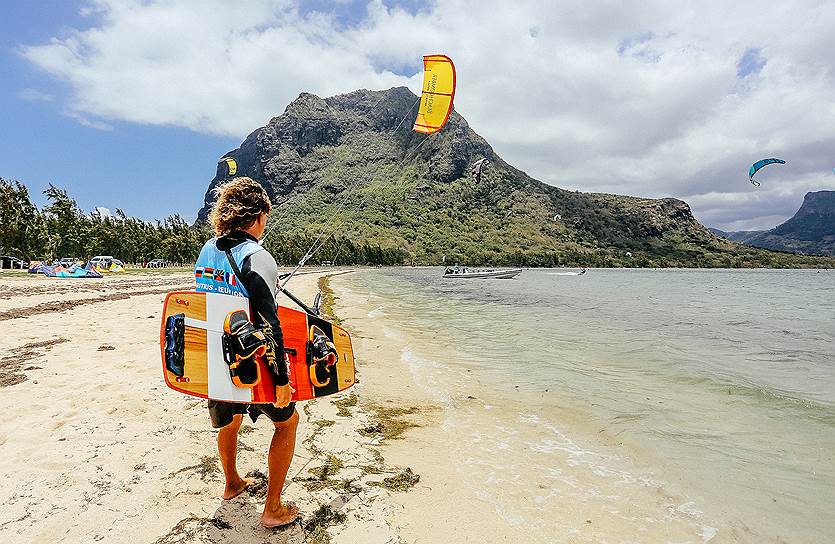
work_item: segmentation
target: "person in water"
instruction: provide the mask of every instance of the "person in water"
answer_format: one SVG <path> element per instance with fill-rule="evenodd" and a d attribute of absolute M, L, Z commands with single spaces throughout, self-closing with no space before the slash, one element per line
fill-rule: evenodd
<path fill-rule="evenodd" d="M 255 181 L 246 177 L 238 177 L 218 188 L 216 201 L 209 215 L 210 222 L 217 237 L 205 243 L 195 265 L 198 291 L 228 294 L 248 298 L 254 325 L 271 327 L 276 364 L 271 370 L 276 388 L 276 402 L 272 404 L 243 404 L 208 400 L 208 407 L 212 426 L 218 429 L 217 446 L 226 482 L 222 498 L 228 500 L 241 494 L 255 479 L 241 477 L 236 466 L 238 435 L 244 414 L 248 413 L 254 423 L 261 414 L 273 422 L 274 432 L 268 454 L 268 485 L 266 501 L 260 522 L 267 527 L 276 527 L 294 522 L 299 509 L 291 503 L 281 503 L 281 493 L 294 452 L 299 416 L 291 399 L 292 389 L 284 356 L 283 336 L 277 314 L 275 294 L 278 271 L 276 261 L 258 242 L 264 231 L 271 203 L 266 191 Z"/>

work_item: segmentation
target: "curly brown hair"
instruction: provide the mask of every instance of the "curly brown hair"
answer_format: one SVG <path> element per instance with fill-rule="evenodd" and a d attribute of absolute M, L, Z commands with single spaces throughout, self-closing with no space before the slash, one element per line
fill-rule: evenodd
<path fill-rule="evenodd" d="M 267 193 L 259 183 L 248 177 L 237 177 L 215 189 L 216 200 L 209 215 L 209 220 L 217 236 L 224 236 L 236 230 L 243 230 L 250 227 L 257 219 L 261 213 L 268 213 L 271 209 L 271 202 Z"/>

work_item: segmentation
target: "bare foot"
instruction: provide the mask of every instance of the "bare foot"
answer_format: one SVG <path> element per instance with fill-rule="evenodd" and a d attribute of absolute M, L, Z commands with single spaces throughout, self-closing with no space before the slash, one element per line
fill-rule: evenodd
<path fill-rule="evenodd" d="M 290 524 L 296 520 L 299 510 L 298 506 L 293 503 L 288 502 L 288 503 L 281 505 L 277 510 L 273 511 L 266 510 L 266 507 L 261 519 L 262 525 L 267 528 L 274 528 Z"/>
<path fill-rule="evenodd" d="M 236 480 L 226 485 L 222 498 L 225 500 L 229 500 L 234 498 L 241 494 L 247 487 L 255 482 L 255 478 L 242 478 L 238 477 Z"/>

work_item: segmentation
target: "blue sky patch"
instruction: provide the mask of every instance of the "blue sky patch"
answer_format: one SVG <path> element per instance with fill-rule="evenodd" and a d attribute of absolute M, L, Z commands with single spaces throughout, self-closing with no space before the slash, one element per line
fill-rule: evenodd
<path fill-rule="evenodd" d="M 657 37 L 652 31 L 644 33 L 628 37 L 622 40 L 619 44 L 617 50 L 618 55 L 622 57 L 626 56 L 647 62 L 655 63 L 661 59 L 661 54 L 650 46 L 649 43 Z"/>
<path fill-rule="evenodd" d="M 304 16 L 315 12 L 329 15 L 333 17 L 338 29 L 356 27 L 362 24 L 367 17 L 369 0 L 345 0 L 337 2 L 330 0 L 303 0 L 298 5 L 299 13 Z M 414 0 L 387 0 L 382 3 L 387 9 L 401 9 L 412 15 L 432 7 L 433 2 L 429 2 Z"/>
<path fill-rule="evenodd" d="M 642 34 L 631 36 L 624 39 L 620 42 L 617 51 L 619 55 L 623 56 L 629 50 L 636 46 L 644 44 L 652 40 L 655 36 L 653 32 L 647 32 Z"/>
<path fill-rule="evenodd" d="M 343 2 L 334 2 L 323 0 L 310 0 L 305 2 L 300 2 L 298 8 L 300 14 L 304 16 L 314 13 L 319 13 L 332 16 L 340 29 L 357 26 L 363 22 L 367 16 L 367 6 L 368 2 L 365 0 L 350 0 Z"/>
<path fill-rule="evenodd" d="M 737 65 L 737 77 L 744 78 L 750 75 L 759 73 L 767 63 L 767 60 L 762 56 L 760 48 L 749 48 L 744 52 Z"/>

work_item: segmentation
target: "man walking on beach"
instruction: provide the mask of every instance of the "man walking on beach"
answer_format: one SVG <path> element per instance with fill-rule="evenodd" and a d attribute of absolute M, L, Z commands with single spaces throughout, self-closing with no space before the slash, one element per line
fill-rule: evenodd
<path fill-rule="evenodd" d="M 226 481 L 223 499 L 231 499 L 241 494 L 255 480 L 239 476 L 236 465 L 238 434 L 244 413 L 248 413 L 254 422 L 260 415 L 264 415 L 274 423 L 274 432 L 268 454 L 268 486 L 266 502 L 261 520 L 265 527 L 276 527 L 292 523 L 298 515 L 298 508 L 291 503 L 282 503 L 281 494 L 288 469 L 293 457 L 299 416 L 291 399 L 293 390 L 289 383 L 288 369 L 284 357 L 283 339 L 275 299 L 277 265 L 273 257 L 257 241 L 264 231 L 271 204 L 266 191 L 255 181 L 246 177 L 238 177 L 217 189 L 217 199 L 209 216 L 210 221 L 217 237 L 206 242 L 195 265 L 199 270 L 212 269 L 214 274 L 197 274 L 197 291 L 232 294 L 248 298 L 255 326 L 269 325 L 272 330 L 273 347 L 277 364 L 271 369 L 276 387 L 276 404 L 242 404 L 209 400 L 208 406 L 213 428 L 219 428 L 217 443 L 219 455 Z M 217 274 L 222 270 L 229 274 Z"/>

